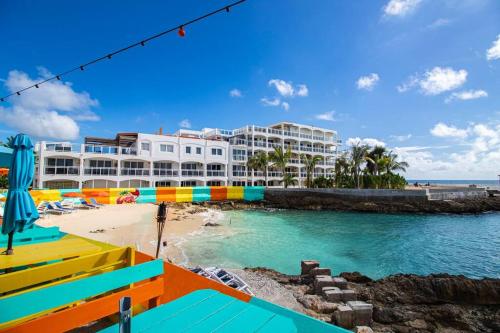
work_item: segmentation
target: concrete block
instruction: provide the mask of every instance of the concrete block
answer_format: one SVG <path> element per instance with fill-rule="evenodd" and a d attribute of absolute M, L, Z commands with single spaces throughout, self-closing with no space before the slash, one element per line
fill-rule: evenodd
<path fill-rule="evenodd" d="M 373 331 L 370 327 L 366 326 L 356 326 L 354 332 L 357 333 L 373 333 Z"/>
<path fill-rule="evenodd" d="M 324 291 L 324 297 L 325 297 L 327 301 L 337 303 L 342 302 L 343 298 L 343 294 L 342 290 L 338 289 L 339 288 L 333 287 L 336 289 L 332 289 Z"/>
<path fill-rule="evenodd" d="M 306 275 L 314 268 L 319 267 L 319 261 L 313 260 L 305 260 L 301 261 L 301 275 Z"/>
<path fill-rule="evenodd" d="M 328 290 L 334 290 L 338 289 L 337 287 L 329 286 L 325 287 L 323 287 L 322 290 L 323 297 L 324 295 L 324 293 Z"/>
<path fill-rule="evenodd" d="M 340 305 L 342 306 L 338 306 L 337 311 L 335 311 L 332 317 L 332 321 L 337 325 L 341 327 L 349 329 L 353 327 L 354 325 L 354 311 L 348 306 Z"/>
<path fill-rule="evenodd" d="M 333 278 L 334 284 L 335 286 L 343 290 L 347 289 L 347 280 L 345 278 L 339 277 L 335 277 Z"/>
<path fill-rule="evenodd" d="M 321 275 L 317 275 L 319 276 L 315 276 L 314 283 L 313 282 L 314 289 L 316 294 L 321 295 L 322 293 L 322 289 L 325 287 L 332 287 L 335 285 L 331 276 Z"/>
<path fill-rule="evenodd" d="M 316 268 L 312 268 L 309 273 L 310 276 L 324 275 L 331 276 L 331 270 L 328 268 L 324 268 L 314 267 Z"/>
<path fill-rule="evenodd" d="M 352 301 L 356 301 L 357 299 L 357 293 L 353 290 L 346 290 L 348 289 L 340 291 L 342 292 L 342 301 L 345 302 Z"/>
<path fill-rule="evenodd" d="M 354 314 L 354 323 L 359 326 L 368 326 L 370 325 L 372 321 L 373 305 L 371 304 L 366 303 L 362 301 L 350 301 L 346 304 L 353 310 Z"/>

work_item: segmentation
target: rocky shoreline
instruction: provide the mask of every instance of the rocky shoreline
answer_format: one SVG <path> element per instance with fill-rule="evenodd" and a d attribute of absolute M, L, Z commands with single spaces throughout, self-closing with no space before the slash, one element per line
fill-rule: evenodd
<path fill-rule="evenodd" d="M 357 332 L 392 332 L 396 333 L 431 332 L 500 332 L 500 280 L 487 278 L 479 280 L 445 274 L 434 274 L 426 276 L 407 274 L 392 275 L 379 280 L 373 280 L 357 272 L 340 274 L 339 281 L 345 280 L 347 284 L 343 289 L 352 291 L 359 303 L 371 305 L 371 321 L 360 326 L 354 318 L 350 326 L 343 316 L 348 313 L 344 309 L 357 302 L 329 301 L 323 292 L 318 295 L 317 286 L 314 282 L 315 278 L 309 274 L 295 276 L 282 274 L 268 268 L 245 268 L 245 272 L 256 275 L 260 281 L 268 279 L 278 284 L 290 292 L 294 299 L 287 301 L 293 309 L 325 321 L 344 326 Z M 336 287 L 322 287 L 326 290 L 332 290 Z M 267 285 L 263 281 L 260 285 Z"/>
<path fill-rule="evenodd" d="M 207 202 L 191 203 L 202 207 L 218 209 L 225 211 L 229 210 L 248 209 L 284 209 L 307 210 L 322 210 L 345 211 L 375 213 L 403 213 L 426 214 L 475 214 L 500 211 L 500 197 L 492 197 L 446 200 L 439 200 L 412 202 L 386 201 L 367 201 L 347 199 L 336 199 L 320 200 L 308 197 L 292 199 L 278 201 L 274 200 L 272 202 L 265 200 L 258 202 L 228 201 Z"/>

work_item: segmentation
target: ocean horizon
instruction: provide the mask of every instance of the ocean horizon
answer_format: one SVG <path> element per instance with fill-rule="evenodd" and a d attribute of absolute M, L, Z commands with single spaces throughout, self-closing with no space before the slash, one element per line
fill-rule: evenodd
<path fill-rule="evenodd" d="M 453 185 L 457 186 L 464 185 L 468 186 L 471 185 L 494 186 L 500 186 L 500 181 L 497 179 L 478 180 L 478 179 L 439 179 L 407 179 L 407 181 L 410 185 L 416 182 L 422 185 L 429 183 L 432 185 Z"/>

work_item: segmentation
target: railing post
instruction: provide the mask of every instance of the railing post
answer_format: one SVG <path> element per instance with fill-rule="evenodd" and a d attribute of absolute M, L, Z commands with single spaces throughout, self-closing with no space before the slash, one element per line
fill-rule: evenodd
<path fill-rule="evenodd" d="M 131 297 L 122 297 L 119 302 L 119 332 L 122 333 L 130 333 L 131 331 Z"/>

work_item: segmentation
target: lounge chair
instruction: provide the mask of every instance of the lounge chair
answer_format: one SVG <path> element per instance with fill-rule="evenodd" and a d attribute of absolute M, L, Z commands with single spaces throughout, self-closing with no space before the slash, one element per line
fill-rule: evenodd
<path fill-rule="evenodd" d="M 56 207 L 49 203 L 46 204 L 47 212 L 50 213 L 60 215 L 70 213 L 72 212 L 68 210 L 62 210 Z"/>
<path fill-rule="evenodd" d="M 96 198 L 90 198 L 90 203 L 95 206 L 100 207 L 104 206 L 104 205 L 99 203 L 94 199 Z"/>
<path fill-rule="evenodd" d="M 67 206 L 65 207 L 60 203 L 62 202 L 54 202 L 54 206 L 55 204 L 56 208 L 58 208 L 62 210 L 66 210 L 70 212 L 72 212 L 76 209 Z"/>
<path fill-rule="evenodd" d="M 81 202 L 82 206 L 91 208 L 96 209 L 101 207 L 97 206 L 96 206 L 87 202 L 85 199 L 81 199 Z"/>

